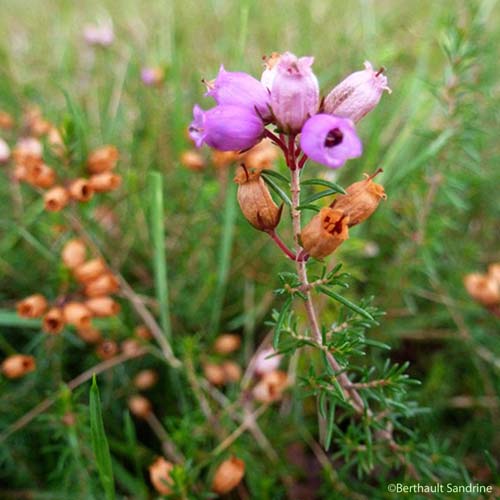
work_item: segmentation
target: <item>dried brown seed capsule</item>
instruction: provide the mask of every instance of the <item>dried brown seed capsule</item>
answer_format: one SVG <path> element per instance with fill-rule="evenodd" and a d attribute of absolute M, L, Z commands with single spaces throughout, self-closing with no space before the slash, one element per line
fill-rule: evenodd
<path fill-rule="evenodd" d="M 96 149 L 89 154 L 87 161 L 87 167 L 90 172 L 94 174 L 101 173 L 113 169 L 116 165 L 119 158 L 119 154 L 118 150 L 115 146 L 111 145 L 106 145 Z"/>
<path fill-rule="evenodd" d="M 105 262 L 100 258 L 94 258 L 76 267 L 73 271 L 75 278 L 80 282 L 85 284 L 89 283 L 108 272 Z"/>
<path fill-rule="evenodd" d="M 43 316 L 42 330 L 47 333 L 52 334 L 59 334 L 63 330 L 65 323 L 64 315 L 62 309 L 57 307 L 53 307 Z"/>
<path fill-rule="evenodd" d="M 81 329 L 89 328 L 91 325 L 92 313 L 83 303 L 77 302 L 69 302 L 63 306 L 63 311 L 65 322 L 76 327 L 76 328 Z"/>
<path fill-rule="evenodd" d="M 493 263 L 489 265 L 488 270 L 488 277 L 493 280 L 500 286 L 500 263 Z"/>
<path fill-rule="evenodd" d="M 226 383 L 230 382 L 232 383 L 237 382 L 241 379 L 242 373 L 241 367 L 236 363 L 232 361 L 223 362 L 221 366 L 224 374 L 224 378 Z"/>
<path fill-rule="evenodd" d="M 287 373 L 283 371 L 278 370 L 265 374 L 255 387 L 253 389 L 252 394 L 257 401 L 268 404 L 277 401 L 281 399 L 283 392 L 287 387 L 289 382 Z"/>
<path fill-rule="evenodd" d="M 28 169 L 23 165 L 18 164 L 14 167 L 13 174 L 13 178 L 18 181 L 25 181 L 27 178 L 28 173 Z"/>
<path fill-rule="evenodd" d="M 2 373 L 8 378 L 14 379 L 22 377 L 27 374 L 35 370 L 36 366 L 35 358 L 31 356 L 19 354 L 15 354 L 8 357 L 2 362 L 1 369 Z"/>
<path fill-rule="evenodd" d="M 237 151 L 221 151 L 213 149 L 212 152 L 212 162 L 215 167 L 222 168 L 227 166 L 237 161 L 241 154 Z"/>
<path fill-rule="evenodd" d="M 92 327 L 81 329 L 77 329 L 77 335 L 85 342 L 90 344 L 94 344 L 98 343 L 102 341 L 102 337 L 99 330 L 91 326 Z"/>
<path fill-rule="evenodd" d="M 87 283 L 84 289 L 84 293 L 89 297 L 97 297 L 111 294 L 116 292 L 119 287 L 119 283 L 117 279 L 111 273 L 107 273 L 100 276 L 91 282 Z"/>
<path fill-rule="evenodd" d="M 205 167 L 205 161 L 202 155 L 195 151 L 189 150 L 182 153 L 180 157 L 180 161 L 181 165 L 182 165 L 190 170 L 195 171 L 202 171 Z"/>
<path fill-rule="evenodd" d="M 225 384 L 225 374 L 223 368 L 219 365 L 211 363 L 206 363 L 203 365 L 203 369 L 205 377 L 211 384 L 219 386 Z"/>
<path fill-rule="evenodd" d="M 43 147 L 40 141 L 32 137 L 20 138 L 12 152 L 12 156 L 16 164 L 26 166 L 24 167 L 30 168 L 42 162 Z"/>
<path fill-rule="evenodd" d="M 140 390 L 147 390 L 153 387 L 157 383 L 158 379 L 158 374 L 153 370 L 149 369 L 145 369 L 138 372 L 133 381 L 135 387 Z"/>
<path fill-rule="evenodd" d="M 153 336 L 148 328 L 144 325 L 140 325 L 134 328 L 134 335 L 146 341 L 152 339 Z"/>
<path fill-rule="evenodd" d="M 39 294 L 34 294 L 18 302 L 16 306 L 18 315 L 22 317 L 29 318 L 37 318 L 42 316 L 48 306 L 47 301 L 43 295 Z"/>
<path fill-rule="evenodd" d="M 23 117 L 26 127 L 29 131 L 31 135 L 38 137 L 45 135 L 50 129 L 51 125 L 48 121 L 44 119 L 41 111 L 38 106 L 32 106 L 26 110 Z"/>
<path fill-rule="evenodd" d="M 85 243 L 80 239 L 70 239 L 64 246 L 61 253 L 62 260 L 65 266 L 71 269 L 75 268 L 82 265 L 86 261 L 87 249 Z"/>
<path fill-rule="evenodd" d="M 464 284 L 467 291 L 471 297 L 480 303 L 486 306 L 491 306 L 500 303 L 500 288 L 497 282 L 489 276 L 476 273 L 469 274 L 464 277 Z"/>
<path fill-rule="evenodd" d="M 0 111 L 0 128 L 7 130 L 12 128 L 14 124 L 14 120 L 10 114 L 4 111 Z"/>
<path fill-rule="evenodd" d="M 44 194 L 44 204 L 45 210 L 55 212 L 62 210 L 69 202 L 70 198 L 69 193 L 64 187 L 60 186 L 55 186 Z"/>
<path fill-rule="evenodd" d="M 108 317 L 117 315 L 120 311 L 121 307 L 115 300 L 110 297 L 105 296 L 103 297 L 98 297 L 86 300 L 85 304 L 95 317 Z"/>
<path fill-rule="evenodd" d="M 117 189 L 121 184 L 123 178 L 119 175 L 111 172 L 102 172 L 104 173 L 97 174 L 90 176 L 89 182 L 92 189 L 96 192 L 108 192 Z"/>
<path fill-rule="evenodd" d="M 216 493 L 221 495 L 229 492 L 235 488 L 243 479 L 245 472 L 245 463 L 240 459 L 234 456 L 222 462 L 218 467 L 215 472 L 212 484 L 212 490 Z"/>
<path fill-rule="evenodd" d="M 55 183 L 56 179 L 56 173 L 52 168 L 48 166 L 43 163 L 39 163 L 28 168 L 26 180 L 33 185 L 40 188 L 45 189 L 52 187 Z"/>
<path fill-rule="evenodd" d="M 241 160 L 247 168 L 264 169 L 270 169 L 278 157 L 279 149 L 268 139 L 264 139 L 259 143 L 244 154 Z"/>
<path fill-rule="evenodd" d="M 131 412 L 135 417 L 142 418 L 146 418 L 150 414 L 152 410 L 152 406 L 150 401 L 146 398 L 140 395 L 135 395 L 130 397 L 128 401 L 128 406 Z"/>
<path fill-rule="evenodd" d="M 338 195 L 331 205 L 332 208 L 343 211 L 349 218 L 349 228 L 362 222 L 371 216 L 379 205 L 381 199 L 386 199 L 387 197 L 382 185 L 374 183 L 372 179 L 382 170 L 379 170 L 371 176 L 365 174 L 366 179 L 355 183 L 346 188 L 347 195 Z"/>
<path fill-rule="evenodd" d="M 169 485 L 172 482 L 170 474 L 174 466 L 171 462 L 169 462 L 162 457 L 158 457 L 149 467 L 149 474 L 150 480 L 156 491 L 162 495 L 167 495 L 173 492 Z"/>
<path fill-rule="evenodd" d="M 113 357 L 118 354 L 119 350 L 118 346 L 115 341 L 109 340 L 105 340 L 99 344 L 96 350 L 96 353 L 98 357 L 104 360 L 109 359 Z"/>
<path fill-rule="evenodd" d="M 241 209 L 246 219 L 257 229 L 263 231 L 271 231 L 278 225 L 281 215 L 281 209 L 275 204 L 265 183 L 260 174 L 260 170 L 256 169 L 247 169 L 241 166 L 237 172 L 234 180 L 238 185 L 237 197 Z"/>
<path fill-rule="evenodd" d="M 328 207 L 323 207 L 311 220 L 303 229 L 300 236 L 303 248 L 314 258 L 321 259 L 329 255 L 337 249 L 348 237 L 348 218 L 342 211 L 333 209 Z"/>
<path fill-rule="evenodd" d="M 219 335 L 215 341 L 214 346 L 214 351 L 219 354 L 229 354 L 239 349 L 241 345 L 241 337 L 234 334 L 227 333 Z"/>
<path fill-rule="evenodd" d="M 80 178 L 73 181 L 69 186 L 68 190 L 71 197 L 73 199 L 80 202 L 87 202 L 93 197 L 94 191 L 87 179 Z"/>
<path fill-rule="evenodd" d="M 123 352 L 123 353 L 128 355 L 133 356 L 140 352 L 141 348 L 141 345 L 137 340 L 133 339 L 125 339 L 121 344 L 121 348 Z"/>

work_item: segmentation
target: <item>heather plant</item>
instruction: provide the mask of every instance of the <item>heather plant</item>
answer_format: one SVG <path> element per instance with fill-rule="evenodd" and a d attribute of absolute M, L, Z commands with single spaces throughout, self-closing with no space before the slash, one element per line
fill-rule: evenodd
<path fill-rule="evenodd" d="M 498 78 L 497 74 L 498 16 L 495 1 L 393 2 L 212 2 L 33 2 L 1 2 L 0 84 L 0 498 L 183 498 L 301 499 L 494 498 L 498 495 L 498 314 L 500 303 L 497 185 Z"/>

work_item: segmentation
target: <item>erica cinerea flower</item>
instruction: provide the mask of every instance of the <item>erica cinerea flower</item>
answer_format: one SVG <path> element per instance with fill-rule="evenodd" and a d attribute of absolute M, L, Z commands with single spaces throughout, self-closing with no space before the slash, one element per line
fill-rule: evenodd
<path fill-rule="evenodd" d="M 324 104 L 324 112 L 348 118 L 356 122 L 362 118 L 374 108 L 380 100 L 384 90 L 391 91 L 388 85 L 387 77 L 383 73 L 383 68 L 375 72 L 370 62 L 365 61 L 364 65 L 365 69 L 351 74 L 333 89 L 326 98 Z"/>
<path fill-rule="evenodd" d="M 212 97 L 218 105 L 227 105 L 240 106 L 257 112 L 262 117 L 267 119 L 270 115 L 270 104 L 269 93 L 261 82 L 246 73 L 240 72 L 227 72 L 221 64 L 217 78 L 211 82 L 206 82 L 208 89 L 206 96 Z"/>
<path fill-rule="evenodd" d="M 274 115 L 280 127 L 287 132 L 299 133 L 306 120 L 317 112 L 319 101 L 319 90 L 317 78 L 312 71 L 313 57 L 298 57 L 286 51 L 280 58 L 276 65 L 276 73 L 272 82 L 271 95 L 271 104 Z"/>
<path fill-rule="evenodd" d="M 212 147 L 223 151 L 242 150 L 248 149 L 255 145 L 261 139 L 264 132 L 264 124 L 261 118 L 253 111 L 244 107 L 229 105 L 220 105 L 206 111 L 202 110 L 199 106 L 195 106 L 193 111 L 194 119 L 189 129 L 190 135 L 198 148 L 204 143 Z"/>
<path fill-rule="evenodd" d="M 362 154 L 362 144 L 358 137 L 351 121 L 347 119 L 325 114 L 317 114 L 306 122 L 302 130 L 301 139 L 300 143 L 303 151 L 313 160 L 333 168 L 341 167 L 347 159 L 358 157 Z"/>

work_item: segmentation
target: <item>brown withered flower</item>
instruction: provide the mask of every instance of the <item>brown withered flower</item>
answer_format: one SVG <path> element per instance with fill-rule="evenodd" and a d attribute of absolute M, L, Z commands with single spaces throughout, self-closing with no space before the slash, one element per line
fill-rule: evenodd
<path fill-rule="evenodd" d="M 143 340 L 147 341 L 153 338 L 153 336 L 151 332 L 147 326 L 145 325 L 139 325 L 134 328 L 134 335 L 138 337 Z"/>
<path fill-rule="evenodd" d="M 77 329 L 77 335 L 85 342 L 90 344 L 94 344 L 98 343 L 102 341 L 102 337 L 100 331 L 94 327 L 90 326 L 91 327 L 81 329 Z"/>
<path fill-rule="evenodd" d="M 252 393 L 254 398 L 259 402 L 267 404 L 280 400 L 285 390 L 289 384 L 288 376 L 286 372 L 280 370 L 276 370 L 265 374 L 253 389 Z"/>
<path fill-rule="evenodd" d="M 465 276 L 464 279 L 464 285 L 469 295 L 475 300 L 485 306 L 493 306 L 500 303 L 500 286 L 495 279 L 488 275 L 484 275 L 477 273 L 473 273 Z"/>
<path fill-rule="evenodd" d="M 300 235 L 302 245 L 309 255 L 317 259 L 321 259 L 329 255 L 337 249 L 348 237 L 348 233 L 349 219 L 343 211 L 324 206 L 310 221 L 303 229 Z"/>
<path fill-rule="evenodd" d="M 106 145 L 93 150 L 89 155 L 87 161 L 87 168 L 91 173 L 96 174 L 104 172 L 113 169 L 116 165 L 119 158 L 119 154 L 118 150 L 115 146 L 111 145 Z"/>
<path fill-rule="evenodd" d="M 121 176 L 112 172 L 103 172 L 103 173 L 91 175 L 89 179 L 89 183 L 92 189 L 96 192 L 108 192 L 117 189 L 121 184 L 122 180 Z"/>
<path fill-rule="evenodd" d="M 82 178 L 78 178 L 70 183 L 68 190 L 71 197 L 73 199 L 80 202 L 88 202 L 93 196 L 94 190 L 87 179 Z"/>
<path fill-rule="evenodd" d="M 212 148 L 212 155 L 211 157 L 213 165 L 218 168 L 222 168 L 227 166 L 235 162 L 240 158 L 240 153 L 237 151 L 220 151 Z"/>
<path fill-rule="evenodd" d="M 348 226 L 352 227 L 362 222 L 371 216 L 377 208 L 381 200 L 387 198 L 383 186 L 373 182 L 373 178 L 383 170 L 379 169 L 372 175 L 365 174 L 365 179 L 361 181 L 354 183 L 347 187 L 345 195 L 338 195 L 330 206 L 335 209 L 343 211 L 345 215 L 349 218 Z"/>
<path fill-rule="evenodd" d="M 128 403 L 129 408 L 132 414 L 138 418 L 146 418 L 150 414 L 152 410 L 152 406 L 150 401 L 146 398 L 140 395 L 134 395 L 129 398 Z"/>
<path fill-rule="evenodd" d="M 46 298 L 41 294 L 34 294 L 24 299 L 17 303 L 16 307 L 17 313 L 20 317 L 29 318 L 36 318 L 41 317 L 47 308 L 48 304 Z"/>
<path fill-rule="evenodd" d="M 212 490 L 216 493 L 222 495 L 227 493 L 234 489 L 243 479 L 245 472 L 245 463 L 240 459 L 234 456 L 222 462 L 218 467 L 215 472 L 212 484 Z"/>
<path fill-rule="evenodd" d="M 172 489 L 168 486 L 171 481 L 170 473 L 174 467 L 174 465 L 166 460 L 162 457 L 158 457 L 149 467 L 149 474 L 150 480 L 156 491 L 162 495 L 167 495 L 172 493 Z"/>
<path fill-rule="evenodd" d="M 27 374 L 35 370 L 36 366 L 35 358 L 32 356 L 19 354 L 15 354 L 8 357 L 2 362 L 1 367 L 1 372 L 8 378 L 14 379 L 22 377 Z"/>
<path fill-rule="evenodd" d="M 153 387 L 157 382 L 159 377 L 157 372 L 153 370 L 149 369 L 145 369 L 138 372 L 133 381 L 135 387 L 140 390 L 147 390 Z"/>
<path fill-rule="evenodd" d="M 64 305 L 63 309 L 63 313 L 65 322 L 76 327 L 76 328 L 81 329 L 89 328 L 91 325 L 92 313 L 83 303 L 72 301 Z"/>
<path fill-rule="evenodd" d="M 224 375 L 224 379 L 225 383 L 233 383 L 237 382 L 241 379 L 242 373 L 241 367 L 237 363 L 233 361 L 226 361 L 222 363 L 221 367 L 223 371 Z"/>
<path fill-rule="evenodd" d="M 241 166 L 237 171 L 234 181 L 238 184 L 237 199 L 243 214 L 250 224 L 259 230 L 267 232 L 274 230 L 279 223 L 281 217 L 282 207 L 278 207 L 272 198 L 268 188 L 261 176 L 260 169 L 251 169 Z"/>
<path fill-rule="evenodd" d="M 64 246 L 61 253 L 61 257 L 63 262 L 65 266 L 71 269 L 76 268 L 84 263 L 86 259 L 87 249 L 85 243 L 80 239 L 75 238 L 68 241 Z"/>
<path fill-rule="evenodd" d="M 214 346 L 214 351 L 219 354 L 229 354 L 239 349 L 241 345 L 241 338 L 239 335 L 227 333 L 225 333 L 218 336 L 215 341 Z"/>
<path fill-rule="evenodd" d="M 56 307 L 51 307 L 43 317 L 42 326 L 42 330 L 47 333 L 56 335 L 60 333 L 63 329 L 65 324 L 65 320 L 62 308 Z"/>
<path fill-rule="evenodd" d="M 12 116 L 8 113 L 4 111 L 0 111 L 0 128 L 5 130 L 10 129 L 13 127 L 14 123 Z"/>
<path fill-rule="evenodd" d="M 94 316 L 99 317 L 108 317 L 117 315 L 120 311 L 121 307 L 115 300 L 107 296 L 97 297 L 89 299 L 85 301 L 85 306 L 92 312 Z"/>
<path fill-rule="evenodd" d="M 94 258 L 76 267 L 73 271 L 75 278 L 80 282 L 86 284 L 94 280 L 99 277 L 108 272 L 105 262 L 100 258 Z"/>
<path fill-rule="evenodd" d="M 99 344 L 96 351 L 97 356 L 102 359 L 105 360 L 112 358 L 119 353 L 119 348 L 116 342 L 112 340 L 105 340 Z"/>
<path fill-rule="evenodd" d="M 264 139 L 255 146 L 246 152 L 242 157 L 241 162 L 244 163 L 247 168 L 266 169 L 271 168 L 279 155 L 279 149 L 274 145 L 270 139 Z"/>
<path fill-rule="evenodd" d="M 84 290 L 84 294 L 89 297 L 97 297 L 115 293 L 119 287 L 119 283 L 116 277 L 108 272 L 103 274 L 92 281 L 88 282 L 85 286 Z"/>
<path fill-rule="evenodd" d="M 216 364 L 210 363 L 205 363 L 203 366 L 203 371 L 206 379 L 213 385 L 219 386 L 224 385 L 226 379 L 224 371 L 222 366 Z"/>
<path fill-rule="evenodd" d="M 43 163 L 39 163 L 28 167 L 26 178 L 26 181 L 35 186 L 43 189 L 47 189 L 51 187 L 55 184 L 56 179 L 56 175 L 55 170 Z"/>
<path fill-rule="evenodd" d="M 182 152 L 180 156 L 180 164 L 190 170 L 195 171 L 200 171 L 204 170 L 205 166 L 205 161 L 202 155 L 196 151 L 192 150 L 187 150 Z"/>
<path fill-rule="evenodd" d="M 70 200 L 70 196 L 68 190 L 61 186 L 56 186 L 47 191 L 44 195 L 44 207 L 46 211 L 56 212 L 62 210 L 68 204 Z"/>

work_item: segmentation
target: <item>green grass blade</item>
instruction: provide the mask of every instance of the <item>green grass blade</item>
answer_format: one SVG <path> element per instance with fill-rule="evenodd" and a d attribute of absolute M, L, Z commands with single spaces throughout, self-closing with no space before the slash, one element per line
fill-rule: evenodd
<path fill-rule="evenodd" d="M 352 302 L 341 295 L 328 288 L 324 286 L 318 286 L 317 289 L 326 295 L 341 303 L 352 310 L 356 312 L 362 316 L 376 323 L 376 321 L 371 314 Z"/>
<path fill-rule="evenodd" d="M 37 329 L 41 328 L 41 319 L 33 319 L 23 318 L 19 317 L 15 311 L 4 310 L 0 310 L 0 326 L 4 326 L 26 328 L 32 328 Z"/>
<path fill-rule="evenodd" d="M 314 179 L 309 179 L 302 182 L 301 183 L 302 186 L 307 185 L 318 185 L 326 187 L 341 194 L 346 194 L 346 191 L 338 184 L 323 179 L 313 178 Z"/>
<path fill-rule="evenodd" d="M 115 496 L 114 481 L 111 458 L 109 447 L 104 428 L 102 417 L 102 411 L 98 388 L 95 375 L 93 375 L 92 384 L 90 392 L 90 420 L 91 442 L 96 461 L 96 465 L 101 483 L 103 487 L 105 494 L 107 500 L 114 500 Z"/>

